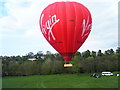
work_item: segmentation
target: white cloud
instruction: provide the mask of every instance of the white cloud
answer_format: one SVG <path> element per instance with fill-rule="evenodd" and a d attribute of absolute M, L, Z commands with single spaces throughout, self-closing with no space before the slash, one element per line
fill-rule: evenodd
<path fill-rule="evenodd" d="M 29 51 L 31 51 L 35 52 L 40 50 L 45 52 L 46 51 L 48 50 L 52 52 L 56 52 L 48 43 L 43 36 L 40 31 L 39 24 L 39 18 L 42 11 L 47 5 L 56 1 L 62 1 L 60 0 L 0 0 L 6 2 L 5 7 L 6 5 L 8 15 L 3 17 L 0 17 L 0 36 L 2 36 L 2 41 L 4 45 L 7 44 L 8 41 L 16 42 L 16 44 L 15 48 L 27 48 L 19 52 L 16 52 L 12 53 L 12 50 L 4 53 L 3 51 L 3 54 L 13 54 L 17 53 L 18 54 L 25 53 Z M 78 0 L 69 0 L 72 1 L 76 1 L 81 3 L 88 7 L 92 15 L 93 19 L 93 26 L 92 31 L 90 35 L 86 41 L 83 45 L 79 50 L 82 51 L 89 49 L 93 50 L 104 49 L 110 48 L 110 45 L 116 42 L 117 42 L 117 12 L 118 14 L 117 6 L 118 0 L 99 0 L 101 1 L 95 0 Z M 3 48 L 2 48 L 4 51 L 14 47 L 10 44 L 12 46 L 6 47 L 8 46 L 3 46 Z M 22 46 L 20 45 L 18 44 L 22 44 Z M 21 43 L 17 42 L 20 41 Z M 68 0 L 64 0 L 66 1 Z"/>
<path fill-rule="evenodd" d="M 98 49 L 104 50 L 112 48 L 117 48 L 118 38 L 118 21 L 117 23 L 118 17 L 118 5 L 117 7 L 118 1 L 114 2 L 113 0 L 108 1 L 107 3 L 105 2 L 101 3 L 103 2 L 100 0 L 100 3 L 99 1 L 94 3 L 91 2 L 90 1 L 89 7 L 90 9 L 92 14 L 93 20 L 93 27 L 90 35 L 86 41 L 83 45 L 79 50 L 79 51 L 83 51 L 88 49 L 91 50 L 96 50 L 94 51 L 100 50 Z M 94 5 L 93 6 L 93 7 L 97 7 L 96 8 L 92 8 L 92 5 L 91 7 L 90 4 Z M 106 1 L 108 0 L 103 0 Z"/>

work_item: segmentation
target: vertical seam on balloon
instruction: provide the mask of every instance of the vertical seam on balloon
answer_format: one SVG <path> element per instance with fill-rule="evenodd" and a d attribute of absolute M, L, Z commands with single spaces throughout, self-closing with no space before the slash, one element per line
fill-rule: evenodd
<path fill-rule="evenodd" d="M 58 10 L 57 10 L 58 3 L 56 3 L 55 8 L 56 9 L 55 12 L 57 16 L 57 12 Z M 57 50 L 60 50 L 61 52 L 60 47 L 58 47 L 58 44 L 55 45 L 57 46 Z M 58 36 L 58 35 L 55 35 Z M 58 34 L 58 33 L 57 33 Z"/>
<path fill-rule="evenodd" d="M 63 48 L 61 49 L 65 50 L 59 53 L 61 53 L 66 52 L 66 48 L 64 35 L 65 33 L 62 31 L 67 31 L 65 30 L 61 30 L 65 27 L 61 26 L 62 24 L 61 22 L 60 25 L 61 29 L 60 29 L 62 32 L 61 37 L 62 37 L 63 44 L 62 45 Z M 63 3 L 63 4 L 65 8 L 65 2 L 61 2 L 60 3 L 60 7 L 62 3 Z M 61 9 L 60 12 L 61 14 Z M 59 5 L 59 4 L 58 3 L 58 5 Z M 64 14 L 63 13 L 63 15 L 64 15 Z M 66 18 L 66 15 L 65 16 Z"/>
<path fill-rule="evenodd" d="M 64 35 L 65 34 L 66 35 L 64 41 L 65 42 L 64 45 L 64 49 L 66 53 L 67 51 L 67 47 L 66 49 L 67 45 L 67 41 L 66 42 L 67 32 L 66 34 L 67 31 L 66 29 Z M 66 15 L 66 4 L 67 3 L 63 2 L 64 3 L 65 11 L 65 18 L 66 24 L 65 22 L 66 26 L 66 28 L 67 30 L 67 26 Z M 65 43 L 66 43 L 66 44 L 65 44 Z"/>
<path fill-rule="evenodd" d="M 61 26 L 62 28 L 61 23 L 60 21 L 60 29 L 61 33 L 62 43 L 64 41 L 63 38 L 63 32 Z M 62 48 L 64 51 L 64 42 L 62 45 L 63 48 Z M 62 3 L 59 3 L 58 6 L 58 8 L 61 7 L 59 5 Z M 58 9 L 58 13 L 59 13 L 59 9 Z M 60 11 L 60 13 L 61 13 L 61 12 Z M 58 14 L 58 15 L 59 15 L 60 14 Z M 61 52 L 60 51 L 60 53 L 61 53 Z"/>
<path fill-rule="evenodd" d="M 73 3 L 74 11 L 75 18 L 75 22 L 74 33 L 74 37 L 73 44 L 74 42 L 73 47 L 73 52 L 75 49 L 76 41 L 75 43 L 76 37 L 76 21 L 77 19 L 76 14 L 76 10 L 75 3 Z"/>
<path fill-rule="evenodd" d="M 67 2 L 63 2 L 65 3 L 65 10 L 66 22 L 66 28 L 67 30 L 66 31 L 68 32 L 68 27 L 67 23 L 68 25 L 67 21 L 68 17 L 67 19 Z M 68 34 L 67 32 L 66 34 L 67 39 L 66 44 L 66 52 L 68 52 L 68 42 L 67 44 L 68 40 Z"/>

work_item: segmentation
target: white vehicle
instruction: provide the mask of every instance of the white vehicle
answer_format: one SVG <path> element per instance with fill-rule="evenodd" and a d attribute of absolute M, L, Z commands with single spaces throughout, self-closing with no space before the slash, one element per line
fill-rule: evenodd
<path fill-rule="evenodd" d="M 105 76 L 113 76 L 113 73 L 109 72 L 102 72 L 102 75 Z"/>
<path fill-rule="evenodd" d="M 120 74 L 117 74 L 117 76 L 120 76 Z"/>

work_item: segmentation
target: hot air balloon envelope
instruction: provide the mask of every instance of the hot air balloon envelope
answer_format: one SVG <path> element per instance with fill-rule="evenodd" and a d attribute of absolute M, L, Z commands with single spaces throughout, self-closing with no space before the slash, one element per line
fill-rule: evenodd
<path fill-rule="evenodd" d="M 87 38 L 91 30 L 92 24 L 92 20 L 91 15 L 88 9 L 83 5 L 79 3 L 75 2 L 56 2 L 54 3 L 49 5 L 43 10 L 41 15 L 40 18 L 39 22 L 42 34 L 43 34 L 46 39 L 54 49 L 60 53 L 63 57 L 66 62 L 70 62 L 72 57 L 74 54 L 81 46 L 85 41 Z"/>

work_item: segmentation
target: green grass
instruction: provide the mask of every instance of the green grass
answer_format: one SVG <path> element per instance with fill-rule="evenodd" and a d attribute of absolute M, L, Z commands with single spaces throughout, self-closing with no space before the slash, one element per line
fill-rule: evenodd
<path fill-rule="evenodd" d="M 3 81 L 3 88 L 118 88 L 118 77 L 116 76 L 103 76 L 100 78 L 94 78 L 90 77 L 90 74 L 62 74 L 58 75 L 40 75 L 30 76 L 8 77 L 4 77 L 2 81 Z"/>

